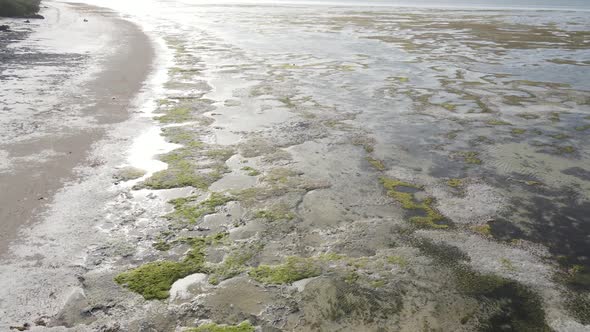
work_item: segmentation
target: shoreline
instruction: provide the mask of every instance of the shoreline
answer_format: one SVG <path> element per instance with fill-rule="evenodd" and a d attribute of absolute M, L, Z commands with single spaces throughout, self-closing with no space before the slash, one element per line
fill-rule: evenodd
<path fill-rule="evenodd" d="M 50 127 L 38 137 L 32 135 L 22 140 L 13 141 L 0 145 L 0 149 L 14 160 L 7 171 L 0 173 L 0 205 L 4 207 L 0 213 L 0 218 L 4 221 L 0 227 L 0 256 L 6 256 L 10 241 L 19 240 L 17 234 L 22 226 L 35 224 L 52 200 L 55 193 L 69 181 L 76 181 L 81 178 L 74 170 L 76 166 L 87 164 L 97 165 L 103 161 L 88 159 L 92 145 L 104 138 L 109 126 L 129 119 L 132 115 L 128 111 L 136 95 L 140 90 L 151 68 L 154 56 L 151 42 L 145 34 L 134 24 L 119 18 L 115 12 L 91 6 L 81 5 L 48 3 L 54 11 L 47 14 L 47 23 L 27 38 L 34 39 L 37 32 L 44 37 L 64 38 L 61 34 L 69 27 L 76 29 L 84 17 L 93 20 L 107 21 L 119 32 L 110 37 L 122 39 L 127 46 L 109 54 L 103 55 L 102 50 L 96 51 L 100 67 L 100 71 L 87 78 L 81 85 L 77 85 L 72 91 L 65 91 L 65 98 L 56 100 L 57 105 L 46 105 L 51 109 L 58 107 L 65 109 L 73 108 L 84 99 L 84 104 L 77 111 L 77 120 L 83 124 Z M 112 32 L 101 28 L 90 27 L 91 33 L 96 32 L 99 39 Z M 30 121 L 41 122 L 46 121 L 43 114 L 32 114 Z M 99 45 L 94 47 L 120 47 L 120 43 L 109 45 Z M 60 114 L 53 119 L 46 119 L 50 121 L 59 121 Z M 57 48 L 61 48 L 60 41 L 56 40 Z M 77 78 L 72 76 L 68 79 L 75 82 Z M 71 19 L 73 14 L 79 19 Z M 70 84 L 66 78 L 65 85 Z"/>

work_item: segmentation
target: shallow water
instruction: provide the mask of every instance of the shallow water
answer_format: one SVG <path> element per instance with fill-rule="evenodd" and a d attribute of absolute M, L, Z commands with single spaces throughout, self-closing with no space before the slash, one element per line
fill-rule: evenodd
<path fill-rule="evenodd" d="M 589 258 L 590 147 L 590 13 L 582 11 L 503 10 L 497 7 L 556 7 L 548 2 L 496 2 L 492 10 L 467 8 L 464 2 L 452 2 L 462 8 L 390 8 L 391 2 L 320 4 L 223 4 L 192 1 L 147 1 L 138 9 L 127 3 L 96 0 L 96 4 L 114 7 L 167 45 L 174 58 L 165 87 L 165 99 L 154 108 L 168 141 L 185 146 L 160 158 L 169 165 L 145 184 L 161 197 L 125 202 L 142 208 L 136 219 L 110 216 L 114 231 L 138 247 L 131 254 L 111 256 L 107 270 L 119 272 L 156 260 L 178 260 L 188 248 L 180 239 L 228 231 L 227 240 L 207 247 L 209 286 L 189 285 L 191 276 L 172 287 L 185 293 L 174 303 L 150 301 L 150 308 L 159 313 L 148 320 L 162 326 L 196 326 L 208 320 L 235 325 L 248 318 L 255 326 L 285 330 L 449 331 L 542 330 L 578 331 L 588 329 Z M 290 256 L 300 257 L 318 269 L 295 283 L 272 285 L 255 278 L 254 269 L 261 264 L 276 265 L 287 262 Z M 166 189 L 193 185 L 189 206 L 200 211 L 193 224 L 187 224 L 183 214 L 169 215 L 172 207 L 162 210 Z M 97 313 L 98 317 L 120 322 L 129 330 L 142 322 L 141 299 L 118 287 L 116 298 L 134 302 L 124 311 Z M 209 192 L 220 192 L 231 200 L 202 213 Z M 559 7 L 586 8 L 585 2 L 559 3 Z M 157 251 L 152 243 L 169 243 L 170 250 Z M 128 196 L 147 197 L 144 192 L 129 191 Z M 469 2 L 469 6 L 487 6 L 486 2 Z"/>

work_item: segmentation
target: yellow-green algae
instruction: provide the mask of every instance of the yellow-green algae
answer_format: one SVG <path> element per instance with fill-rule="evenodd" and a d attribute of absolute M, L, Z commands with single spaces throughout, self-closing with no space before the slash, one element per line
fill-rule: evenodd
<path fill-rule="evenodd" d="M 541 116 L 535 114 L 529 113 L 521 113 L 516 115 L 518 116 L 525 119 L 530 120 L 537 119 Z"/>
<path fill-rule="evenodd" d="M 283 204 L 276 204 L 264 210 L 260 210 L 255 213 L 255 218 L 265 219 L 269 221 L 287 220 L 291 220 L 295 217 L 294 213 L 290 211 L 289 207 Z"/>
<path fill-rule="evenodd" d="M 487 123 L 485 124 L 497 126 L 507 125 L 511 125 L 510 123 L 502 120 L 495 119 L 492 119 L 485 122 Z"/>
<path fill-rule="evenodd" d="M 274 265 L 261 265 L 255 268 L 251 269 L 249 273 L 250 277 L 259 282 L 267 284 L 289 284 L 296 281 L 320 275 L 321 269 L 313 258 L 305 258 L 294 256 L 286 257 L 284 264 Z"/>
<path fill-rule="evenodd" d="M 384 171 L 385 170 L 385 166 L 381 160 L 375 159 L 371 157 L 366 157 L 367 161 L 376 169 L 380 171 Z"/>
<path fill-rule="evenodd" d="M 248 176 L 256 176 L 260 175 L 260 171 L 257 170 L 252 167 L 248 166 L 244 166 L 246 167 L 242 167 L 241 170 L 246 171 Z"/>
<path fill-rule="evenodd" d="M 470 151 L 465 151 L 467 152 L 463 152 L 459 153 L 463 156 L 465 162 L 469 164 L 473 164 L 478 165 L 482 163 L 482 161 L 479 157 L 479 153 L 478 152 Z"/>
<path fill-rule="evenodd" d="M 162 123 L 179 123 L 188 121 L 192 119 L 191 111 L 192 112 L 190 107 L 183 106 L 179 107 L 176 107 L 166 111 L 166 114 L 161 116 L 154 118 Z"/>
<path fill-rule="evenodd" d="M 463 182 L 463 180 L 455 178 L 450 178 L 452 179 L 447 180 L 447 185 L 451 187 L 456 188 L 462 186 Z"/>
<path fill-rule="evenodd" d="M 411 217 L 410 221 L 421 227 L 444 229 L 449 227 L 448 225 L 440 224 L 438 223 L 445 220 L 444 216 L 437 211 L 432 206 L 434 202 L 433 198 L 429 197 L 419 202 L 415 198 L 413 193 L 400 191 L 399 188 L 407 188 L 422 189 L 422 187 L 409 183 L 384 177 L 379 178 L 388 195 L 398 201 L 404 209 L 421 211 L 424 215 Z"/>
<path fill-rule="evenodd" d="M 511 130 L 512 134 L 517 135 L 521 135 L 525 133 L 526 133 L 526 131 L 528 130 L 519 128 L 515 128 Z"/>
<path fill-rule="evenodd" d="M 259 244 L 253 244 L 251 245 L 244 245 L 236 248 L 226 256 L 222 262 L 210 267 L 211 273 L 209 280 L 210 283 L 215 285 L 222 281 L 233 277 L 248 270 L 246 263 L 250 260 L 259 252 L 263 249 L 263 246 Z"/>
<path fill-rule="evenodd" d="M 220 172 L 216 171 L 207 173 L 201 172 L 190 159 L 193 153 L 190 149 L 182 148 L 174 151 L 161 157 L 161 160 L 168 164 L 168 168 L 164 170 L 155 173 L 141 185 L 153 189 L 165 189 L 185 187 L 190 186 L 201 189 L 207 189 L 210 184 L 221 178 Z"/>
<path fill-rule="evenodd" d="M 491 236 L 491 226 L 487 224 L 483 224 L 485 225 L 480 225 L 472 226 L 471 229 L 475 232 L 481 235 L 486 236 Z"/>
<path fill-rule="evenodd" d="M 165 216 L 166 218 L 195 224 L 202 216 L 215 213 L 217 207 L 222 206 L 231 201 L 237 200 L 236 198 L 222 193 L 213 192 L 207 199 L 198 203 L 193 203 L 201 196 L 192 196 L 173 199 L 168 202 L 174 206 L 174 211 Z"/>
<path fill-rule="evenodd" d="M 185 330 L 185 332 L 254 332 L 255 330 L 254 325 L 253 327 L 249 321 L 245 321 L 237 325 L 219 325 L 215 323 L 210 323 L 201 325 L 198 327 Z"/>
<path fill-rule="evenodd" d="M 168 261 L 160 261 L 148 263 L 132 270 L 121 273 L 115 277 L 115 282 L 126 287 L 132 291 L 141 294 L 146 300 L 157 299 L 164 299 L 168 297 L 170 288 L 174 282 L 191 274 L 202 272 L 207 272 L 204 266 L 205 260 L 204 248 L 207 243 L 207 238 L 197 238 L 192 240 L 191 250 L 187 254 L 185 258 L 180 262 Z"/>

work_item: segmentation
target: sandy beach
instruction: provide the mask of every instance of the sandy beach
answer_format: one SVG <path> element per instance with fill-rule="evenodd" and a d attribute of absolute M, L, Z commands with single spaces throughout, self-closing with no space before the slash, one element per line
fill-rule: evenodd
<path fill-rule="evenodd" d="M 139 6 L 129 1 L 85 0 L 86 5 L 47 1 L 46 20 L 29 26 L 15 20 L 12 41 L 1 49 L 0 89 L 0 186 L 1 220 L 0 329 L 25 328 L 35 331 L 519 331 L 590 331 L 590 219 L 590 141 L 590 12 L 578 1 L 551 6 L 551 2 L 503 1 L 500 6 L 486 1 L 451 1 L 451 5 L 372 3 L 146 0 Z"/>
<path fill-rule="evenodd" d="M 18 228 L 35 221 L 35 216 L 43 212 L 57 190 L 65 184 L 78 178 L 74 171 L 75 166 L 98 164 L 101 160 L 89 160 L 89 152 L 92 144 L 103 138 L 110 125 L 128 119 L 132 99 L 139 90 L 149 71 L 153 52 L 147 37 L 132 24 L 117 18 L 114 12 L 89 6 L 49 3 L 44 13 L 48 18 L 27 24 L 21 19 L 4 20 L 15 32 L 3 34 L 3 61 L 0 67 L 3 77 L 0 97 L 2 101 L 2 141 L 0 147 L 3 163 L 0 175 L 0 254 L 6 254 L 8 243 L 17 239 Z"/>

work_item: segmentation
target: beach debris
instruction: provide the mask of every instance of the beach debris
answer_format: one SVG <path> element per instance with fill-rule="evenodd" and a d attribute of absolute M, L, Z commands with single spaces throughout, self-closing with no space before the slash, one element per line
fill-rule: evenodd
<path fill-rule="evenodd" d="M 10 29 L 11 28 L 7 25 L 0 25 L 0 31 L 9 31 Z"/>
<path fill-rule="evenodd" d="M 88 20 L 86 19 L 82 20 L 85 22 L 88 22 Z"/>

